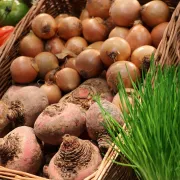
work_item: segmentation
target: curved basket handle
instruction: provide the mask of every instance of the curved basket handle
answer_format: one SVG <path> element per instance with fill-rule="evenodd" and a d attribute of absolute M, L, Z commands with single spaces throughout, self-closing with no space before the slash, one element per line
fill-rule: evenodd
<path fill-rule="evenodd" d="M 180 63 L 180 26 L 179 29 L 177 33 L 177 42 L 176 49 L 176 53 L 178 57 Z"/>

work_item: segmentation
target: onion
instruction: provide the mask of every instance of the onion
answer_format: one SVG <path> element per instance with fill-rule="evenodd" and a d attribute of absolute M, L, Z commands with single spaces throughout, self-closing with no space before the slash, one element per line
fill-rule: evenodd
<path fill-rule="evenodd" d="M 33 68 L 33 64 L 36 64 L 33 62 L 33 58 L 24 56 L 20 56 L 13 60 L 13 61 L 10 67 L 10 70 L 12 78 L 16 83 L 25 84 L 25 83 L 29 83 L 33 82 L 36 78 L 38 74 L 38 73 L 34 67 Z"/>
<path fill-rule="evenodd" d="M 63 40 L 62 40 L 57 37 L 55 37 L 51 39 L 46 42 L 45 46 L 45 50 L 54 54 L 57 54 L 62 52 L 62 51 L 65 47 L 64 48 L 64 44 Z"/>
<path fill-rule="evenodd" d="M 127 41 L 122 38 L 118 37 L 114 37 L 110 38 L 105 41 L 104 42 L 101 47 L 100 54 L 101 59 L 104 64 L 108 67 L 113 63 L 116 61 L 126 60 L 130 57 L 131 51 L 131 49 Z"/>
<path fill-rule="evenodd" d="M 45 13 L 42 13 L 38 15 L 33 19 L 32 24 L 31 26 L 34 33 L 35 34 L 40 38 L 44 39 L 48 39 L 54 36 L 57 30 L 57 25 L 54 18 L 50 15 Z"/>
<path fill-rule="evenodd" d="M 165 23 L 162 23 L 153 28 L 152 32 L 151 33 L 152 41 L 153 45 L 157 48 L 163 36 L 165 30 L 168 24 L 168 22 L 163 22 Z"/>
<path fill-rule="evenodd" d="M 142 46 L 134 50 L 131 56 L 131 62 L 137 66 L 141 71 L 142 69 L 143 61 L 144 61 L 146 57 L 150 59 L 150 58 L 153 52 L 154 54 L 155 50 L 157 49 L 152 46 L 146 45 L 144 46 Z"/>
<path fill-rule="evenodd" d="M 76 61 L 76 66 L 77 70 L 81 76 L 85 79 L 86 79 L 98 76 L 102 72 L 103 68 L 103 65 L 100 58 L 100 52 L 98 50 L 92 49 L 86 49 L 77 56 Z"/>
<path fill-rule="evenodd" d="M 143 22 L 145 22 L 148 26 L 152 27 L 156 26 L 161 23 L 166 22 L 169 20 L 170 15 L 170 11 L 168 6 L 165 2 L 161 1 L 150 1 L 150 2 L 145 4 L 145 5 L 142 6 L 141 15 Z"/>
<path fill-rule="evenodd" d="M 58 68 L 51 70 L 46 74 L 44 80 L 46 81 L 44 82 L 49 82 L 50 81 L 54 83 L 56 82 L 55 77 L 56 72 L 61 68 L 59 66 Z"/>
<path fill-rule="evenodd" d="M 79 86 L 80 82 L 80 77 L 77 71 L 73 69 L 69 68 L 64 68 L 62 69 L 56 73 L 56 83 L 62 91 L 67 92 L 71 91 L 77 87 Z"/>
<path fill-rule="evenodd" d="M 122 102 L 119 96 L 119 93 L 117 93 L 114 97 L 112 103 L 116 105 L 120 110 L 122 113 L 123 110 L 127 112 L 128 114 L 129 112 L 128 108 L 125 101 L 125 100 Z M 130 96 L 128 96 L 129 103 L 132 105 L 133 105 L 133 98 Z"/>
<path fill-rule="evenodd" d="M 49 106 L 51 104 L 58 103 L 62 96 L 62 94 L 58 86 L 57 85 L 50 82 L 46 82 L 45 84 L 40 87 L 40 89 L 42 89 L 45 93 L 47 96 L 49 102 Z"/>
<path fill-rule="evenodd" d="M 92 43 L 93 42 L 106 40 L 104 39 L 107 37 L 108 31 L 107 27 L 104 22 L 104 20 L 99 17 L 95 17 L 97 18 L 86 19 L 82 21 L 82 25 L 83 35 L 86 40 Z"/>
<path fill-rule="evenodd" d="M 62 20 L 60 19 L 70 16 L 67 14 L 59 14 L 55 19 L 55 20 L 58 25 L 59 21 L 60 20 Z"/>
<path fill-rule="evenodd" d="M 88 11 L 90 16 L 95 17 L 108 18 L 109 14 L 109 10 L 111 5 L 111 0 L 87 0 L 86 7 L 87 11 Z"/>
<path fill-rule="evenodd" d="M 66 60 L 61 67 L 64 68 L 69 67 L 67 68 L 71 68 L 77 71 L 75 63 L 76 63 L 76 58 L 70 58 Z"/>
<path fill-rule="evenodd" d="M 110 33 L 112 29 L 116 27 L 116 26 L 113 20 L 112 21 L 112 17 L 110 17 L 106 19 L 105 22 L 106 25 L 108 30 L 108 35 Z"/>
<path fill-rule="evenodd" d="M 68 40 L 65 45 L 66 48 L 71 51 L 77 55 L 85 49 L 88 45 L 87 41 L 85 39 L 81 37 L 77 36 L 78 37 L 73 37 Z"/>
<path fill-rule="evenodd" d="M 32 32 L 31 32 L 23 38 L 20 42 L 20 54 L 23 56 L 34 57 L 38 54 L 44 50 L 44 46 L 43 41 L 39 38 Z"/>
<path fill-rule="evenodd" d="M 131 78 L 133 82 L 136 82 L 137 80 L 140 76 L 140 72 L 138 68 L 132 63 L 128 61 L 120 61 L 113 63 L 108 69 L 106 75 L 107 82 L 110 88 L 111 88 L 116 94 L 118 90 L 117 88 L 118 82 L 117 80 L 119 72 L 121 74 L 122 80 L 124 84 L 125 88 L 130 88 L 134 87 L 132 85 Z"/>
<path fill-rule="evenodd" d="M 83 9 L 81 12 L 79 19 L 82 21 L 86 19 L 90 18 L 89 14 L 87 10 L 88 9 Z"/>
<path fill-rule="evenodd" d="M 86 48 L 88 49 L 92 49 L 99 50 L 99 52 L 104 41 L 98 41 L 96 42 L 95 42 L 91 44 Z"/>
<path fill-rule="evenodd" d="M 141 6 L 137 0 L 115 0 L 112 4 L 111 8 L 110 9 L 110 18 L 111 16 L 113 20 L 116 25 L 121 26 L 127 27 L 133 24 L 134 21 L 139 17 L 140 13 Z"/>
<path fill-rule="evenodd" d="M 67 17 L 59 19 L 58 26 L 58 33 L 59 37 L 64 39 L 67 40 L 70 38 L 74 37 L 75 36 L 80 36 L 82 31 L 82 26 L 81 21 L 77 18 L 72 16 L 68 16 L 70 17 Z"/>
<path fill-rule="evenodd" d="M 151 39 L 151 35 L 149 31 L 143 26 L 140 24 L 133 26 L 130 30 L 129 34 L 127 35 L 126 39 L 130 46 L 132 51 L 133 51 L 139 47 L 145 45 L 151 45 L 152 41 Z"/>
<path fill-rule="evenodd" d="M 109 35 L 109 38 L 114 37 L 120 37 L 124 39 L 125 39 L 129 32 L 129 29 L 128 28 L 120 27 L 117 26 L 113 29 L 112 30 Z"/>
<path fill-rule="evenodd" d="M 41 52 L 43 53 L 39 53 L 35 58 L 35 62 L 37 63 L 39 70 L 39 76 L 42 78 L 44 78 L 47 73 L 51 70 L 55 69 L 55 68 L 59 67 L 58 61 L 56 57 L 56 56 L 49 52 Z"/>

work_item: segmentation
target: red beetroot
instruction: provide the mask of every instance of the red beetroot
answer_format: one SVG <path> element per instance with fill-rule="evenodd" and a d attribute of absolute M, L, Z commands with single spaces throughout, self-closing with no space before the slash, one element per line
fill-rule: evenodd
<path fill-rule="evenodd" d="M 51 160 L 48 169 L 48 171 L 50 179 L 57 180 L 83 180 L 94 172 L 96 171 L 102 160 L 100 153 L 98 148 L 89 141 L 87 140 L 82 140 L 76 137 L 68 135 L 63 136 L 63 141 L 61 145 L 59 150 Z"/>
<path fill-rule="evenodd" d="M 38 171 L 41 165 L 42 157 L 42 153 L 41 148 L 37 141 L 36 137 L 32 128 L 26 126 L 22 126 L 15 129 L 9 133 L 3 138 L 0 138 L 0 165 L 5 167 L 11 169 L 22 171 L 34 174 Z"/>
<path fill-rule="evenodd" d="M 49 106 L 40 114 L 35 123 L 34 126 L 35 133 L 39 139 L 43 141 L 48 144 L 57 145 L 59 145 L 62 141 L 62 137 L 66 134 L 68 134 L 76 136 L 80 136 L 83 132 L 85 129 L 85 112 L 78 106 L 74 104 L 70 103 L 56 103 L 58 104 L 53 104 Z"/>

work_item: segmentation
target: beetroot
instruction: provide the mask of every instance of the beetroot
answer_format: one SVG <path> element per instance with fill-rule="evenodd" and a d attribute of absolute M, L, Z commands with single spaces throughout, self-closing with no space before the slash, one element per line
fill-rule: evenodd
<path fill-rule="evenodd" d="M 99 147 L 101 150 L 105 150 L 108 149 L 109 145 L 110 138 L 103 124 L 104 120 L 105 120 L 103 116 L 102 112 L 98 104 L 96 103 L 95 103 L 91 105 L 89 109 L 86 113 L 86 125 L 89 136 L 92 140 L 97 140 L 98 142 Z M 121 111 L 115 105 L 110 102 L 106 100 L 101 100 L 101 103 L 105 111 L 109 112 L 114 119 L 116 119 L 122 126 L 124 123 L 124 122 L 121 117 Z"/>
<path fill-rule="evenodd" d="M 22 171 L 34 174 L 38 171 L 41 165 L 42 157 L 42 153 L 40 145 L 39 145 L 33 130 L 31 127 L 23 126 L 16 128 L 5 136 L 4 138 L 0 138 L 0 165 L 5 167 L 11 169 Z"/>
<path fill-rule="evenodd" d="M 34 126 L 35 133 L 39 139 L 48 144 L 57 145 L 59 145 L 62 141 L 62 137 L 66 134 L 68 134 L 76 136 L 80 136 L 83 132 L 85 129 L 85 112 L 78 106 L 74 104 L 70 103 L 56 103 L 58 104 L 53 104 L 49 106 L 40 114 L 35 123 Z"/>
<path fill-rule="evenodd" d="M 78 105 L 82 108 L 86 110 L 89 109 L 90 105 L 94 102 L 93 100 L 93 96 L 98 94 L 99 95 L 100 95 L 102 99 L 105 99 L 111 102 L 113 98 L 113 96 L 111 92 L 108 87 L 106 80 L 105 80 L 101 78 L 92 78 L 85 81 L 77 88 L 60 99 L 60 102 L 64 103 L 68 102 L 73 103 Z"/>
<path fill-rule="evenodd" d="M 66 135 L 63 137 L 63 141 L 61 145 L 59 150 L 51 160 L 48 169 L 49 178 L 53 180 L 83 180 L 94 172 L 96 171 L 102 160 L 100 153 L 97 147 L 87 140 L 82 140 L 74 136 Z"/>
<path fill-rule="evenodd" d="M 47 97 L 43 91 L 39 88 L 34 86 L 29 86 L 23 87 L 13 86 L 3 95 L 2 100 L 8 107 L 8 109 L 6 114 L 3 118 L 6 120 L 2 120 L 7 122 L 7 120 L 15 123 L 17 125 L 15 126 L 24 125 L 32 127 L 33 127 L 35 121 L 38 116 L 48 105 L 48 101 Z M 3 109 L 2 105 L 0 108 Z"/>

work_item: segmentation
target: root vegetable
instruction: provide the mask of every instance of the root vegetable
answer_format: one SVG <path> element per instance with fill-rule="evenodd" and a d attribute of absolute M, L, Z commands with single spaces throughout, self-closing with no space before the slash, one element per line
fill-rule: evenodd
<path fill-rule="evenodd" d="M 64 68 L 69 68 L 73 69 L 77 71 L 77 69 L 75 65 L 76 59 L 77 58 L 70 58 L 66 60 L 61 67 Z"/>
<path fill-rule="evenodd" d="M 110 14 L 110 18 L 111 16 L 113 20 L 116 25 L 121 26 L 127 27 L 132 25 L 137 18 L 139 17 L 140 13 L 141 7 L 138 1 L 136 0 L 125 0 L 127 1 L 121 0 L 115 0 L 112 4 L 109 12 Z"/>
<path fill-rule="evenodd" d="M 34 58 L 24 56 L 20 56 L 13 60 L 13 61 L 10 67 L 10 70 L 12 78 L 16 83 L 25 84 L 33 82 L 36 78 L 38 74 L 38 70 L 37 70 L 32 66 L 36 64 L 35 63 L 33 59 Z"/>
<path fill-rule="evenodd" d="M 69 16 L 68 14 L 59 14 L 59 15 L 55 17 L 55 20 L 58 25 L 59 21 L 61 21 L 61 19 Z"/>
<path fill-rule="evenodd" d="M 58 152 L 55 155 L 50 162 L 48 169 L 48 171 L 50 179 L 59 180 L 83 180 L 87 177 L 95 172 L 100 164 L 102 160 L 102 158 L 99 151 L 97 147 L 87 140 L 83 140 L 79 139 L 76 137 L 68 135 L 63 136 L 63 141 Z"/>
<path fill-rule="evenodd" d="M 44 50 L 44 46 L 43 41 L 39 38 L 32 32 L 31 32 L 23 38 L 20 42 L 20 54 L 23 56 L 34 57 L 38 54 Z"/>
<path fill-rule="evenodd" d="M 79 86 L 80 82 L 80 76 L 76 70 L 69 68 L 64 68 L 62 69 L 55 74 L 56 82 L 56 83 L 61 90 L 65 92 L 68 92 L 73 90 L 77 87 Z"/>
<path fill-rule="evenodd" d="M 47 107 L 39 116 L 36 121 L 34 125 L 34 130 L 37 137 L 44 142 L 48 144 L 57 145 L 58 145 L 62 142 L 62 138 L 65 134 L 69 133 L 68 134 L 76 136 L 80 136 L 83 132 L 85 129 L 85 121 L 86 119 L 84 111 L 77 106 L 77 105 L 70 103 L 65 104 L 63 103 L 56 103 L 58 104 L 53 104 Z"/>
<path fill-rule="evenodd" d="M 95 42 L 91 44 L 86 48 L 88 49 L 92 49 L 99 50 L 99 52 L 104 41 L 98 41 L 96 42 Z"/>
<path fill-rule="evenodd" d="M 152 41 L 150 32 L 143 26 L 140 24 L 136 24 L 138 25 L 134 25 L 130 30 L 126 38 L 126 39 L 130 46 L 132 51 L 133 51 L 139 47 L 143 46 L 144 45 L 151 45 Z"/>
<path fill-rule="evenodd" d="M 87 49 L 83 51 L 77 56 L 75 63 L 76 68 L 80 75 L 85 79 L 86 79 L 98 76 L 102 72 L 103 68 L 103 64 L 100 58 L 100 52 L 98 50 L 92 49 Z"/>
<path fill-rule="evenodd" d="M 118 37 L 114 37 L 107 39 L 102 45 L 100 51 L 100 56 L 103 63 L 108 67 L 116 61 L 128 60 L 131 54 L 131 50 L 130 46 L 127 41 L 122 38 Z"/>
<path fill-rule="evenodd" d="M 77 36 L 78 37 L 73 37 L 68 40 L 65 45 L 66 48 L 71 51 L 77 55 L 81 53 L 88 45 L 86 40 L 84 38 Z"/>
<path fill-rule="evenodd" d="M 8 104 L 8 112 L 6 117 L 7 117 L 9 121 L 15 123 L 16 126 L 23 125 L 33 127 L 35 121 L 38 116 L 48 105 L 48 100 L 46 95 L 40 88 L 33 86 L 28 86 L 20 88 L 13 92 L 12 90 L 7 91 L 2 98 L 2 100 L 7 106 Z"/>
<path fill-rule="evenodd" d="M 88 9 L 83 9 L 81 12 L 79 19 L 82 21 L 86 19 L 90 18 L 89 14 L 87 10 Z"/>
<path fill-rule="evenodd" d="M 52 38 L 55 34 L 57 30 L 57 25 L 55 19 L 50 15 L 46 13 L 42 13 L 38 15 L 33 19 L 31 27 L 35 35 L 39 37 L 40 38 L 44 39 L 48 39 Z"/>
<path fill-rule="evenodd" d="M 124 39 L 125 39 L 129 32 L 129 29 L 128 28 L 120 27 L 117 26 L 113 29 L 112 30 L 109 34 L 109 38 L 114 37 L 120 37 Z"/>
<path fill-rule="evenodd" d="M 67 17 L 59 19 L 58 24 L 58 32 L 57 32 L 60 38 L 67 40 L 71 38 L 76 36 L 80 36 L 82 31 L 82 26 L 81 21 L 77 18 L 73 16 L 68 16 L 70 17 Z"/>
<path fill-rule="evenodd" d="M 57 37 L 55 37 L 51 39 L 46 42 L 45 46 L 45 50 L 54 54 L 57 54 L 62 52 L 62 51 L 65 47 L 64 46 L 64 42 L 60 39 Z"/>
<path fill-rule="evenodd" d="M 41 52 L 43 53 L 39 53 L 35 58 L 36 59 L 34 59 L 38 67 L 39 71 L 39 77 L 44 79 L 45 76 L 49 71 L 59 67 L 59 63 L 58 60 L 55 55 L 49 52 Z"/>
<path fill-rule="evenodd" d="M 134 50 L 131 56 L 131 62 L 136 65 L 139 69 L 140 70 L 144 69 L 143 68 L 144 61 L 148 58 L 150 59 L 150 58 L 153 52 L 154 54 L 156 49 L 157 48 L 152 47 L 154 46 L 144 45 L 146 46 L 142 46 Z"/>
<path fill-rule="evenodd" d="M 105 120 L 103 116 L 102 112 L 98 104 L 97 103 L 93 103 L 95 104 L 92 104 L 86 113 L 86 126 L 89 136 L 92 140 L 97 140 L 98 142 L 99 147 L 101 150 L 108 149 L 108 148 L 110 145 L 110 138 L 108 134 L 105 129 L 104 125 L 103 124 Z M 106 100 L 101 100 L 101 103 L 105 111 L 109 112 L 114 119 L 123 126 L 124 122 L 121 117 L 121 113 L 119 109 L 113 104 L 110 102 Z"/>
<path fill-rule="evenodd" d="M 107 82 L 110 88 L 116 93 L 117 93 L 118 79 L 118 75 L 120 72 L 120 75 L 124 84 L 125 88 L 132 88 L 132 81 L 135 82 L 137 81 L 140 76 L 140 72 L 138 68 L 132 63 L 128 61 L 119 61 L 112 64 L 107 71 L 106 76 Z"/>
<path fill-rule="evenodd" d="M 105 99 L 109 101 L 112 101 L 113 97 L 111 92 L 109 88 L 108 87 L 106 80 L 105 80 L 101 78 L 92 78 L 90 79 L 85 81 L 77 88 L 68 94 L 67 94 L 60 99 L 60 102 L 65 103 L 70 102 L 68 103 L 73 103 L 78 105 L 82 108 L 86 110 L 89 109 L 90 105 L 94 102 L 93 100 L 93 96 L 98 94 L 103 99 Z"/>
<path fill-rule="evenodd" d="M 41 165 L 42 157 L 42 153 L 40 145 L 39 145 L 33 130 L 32 128 L 26 126 L 23 126 L 16 128 L 5 136 L 4 138 L 0 138 L 0 165 L 10 169 L 22 171 L 34 174 L 38 171 Z"/>

